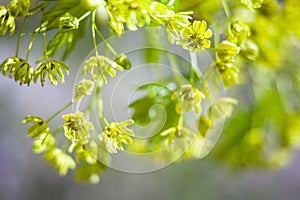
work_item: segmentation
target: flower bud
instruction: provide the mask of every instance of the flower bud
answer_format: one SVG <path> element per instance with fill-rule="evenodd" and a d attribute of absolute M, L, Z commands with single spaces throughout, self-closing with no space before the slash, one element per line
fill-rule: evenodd
<path fill-rule="evenodd" d="M 219 46 L 217 52 L 217 54 L 221 62 L 226 63 L 231 63 L 235 61 L 235 57 L 236 57 L 240 50 L 240 48 L 235 44 L 228 41 L 223 41 Z"/>
<path fill-rule="evenodd" d="M 259 53 L 259 49 L 257 45 L 253 42 L 250 40 L 248 40 L 244 42 L 241 46 L 242 50 L 241 49 L 241 54 L 247 58 L 247 59 L 251 60 L 255 60 L 257 57 Z"/>
<path fill-rule="evenodd" d="M 115 62 L 119 65 L 123 67 L 124 69 L 129 70 L 131 67 L 132 66 L 131 63 L 126 55 L 122 53 L 123 54 L 120 54 L 116 57 Z"/>
<path fill-rule="evenodd" d="M 0 65 L 0 70 L 3 75 L 12 78 L 14 78 L 15 81 L 20 83 L 20 85 L 25 84 L 29 85 L 32 79 L 33 73 L 33 69 L 24 59 L 16 57 L 12 57 L 7 59 Z"/>
<path fill-rule="evenodd" d="M 228 29 L 229 37 L 229 41 L 233 42 L 234 43 L 240 44 L 244 41 L 248 39 L 250 37 L 251 33 L 249 26 L 239 21 L 234 21 L 233 23 L 229 24 Z"/>
<path fill-rule="evenodd" d="M 250 9 L 257 9 L 261 7 L 263 2 L 263 0 L 241 0 L 241 4 L 242 4 L 249 8 Z"/>
<path fill-rule="evenodd" d="M 201 116 L 198 121 L 198 130 L 200 134 L 204 137 L 205 137 L 208 132 L 208 131 L 211 126 L 211 122 L 212 123 L 210 118 L 205 116 Z"/>
<path fill-rule="evenodd" d="M 64 17 L 60 17 L 59 22 L 59 27 L 61 32 L 66 32 L 76 30 L 79 28 L 79 22 L 78 18 L 70 16 L 62 16 Z"/>
<path fill-rule="evenodd" d="M 31 5 L 31 0 L 13 0 L 8 4 L 8 8 L 12 15 L 12 16 L 17 17 L 25 16 L 27 15 Z"/>
<path fill-rule="evenodd" d="M 234 84 L 238 83 L 239 79 L 239 69 L 231 64 L 232 63 L 222 63 L 218 62 L 217 65 L 217 67 L 220 73 L 223 82 L 225 87 L 227 87 L 233 84 Z"/>
<path fill-rule="evenodd" d="M 113 32 L 119 36 L 123 34 L 124 30 L 124 26 L 122 22 L 119 22 L 113 19 L 111 19 L 109 23 L 109 25 Z"/>

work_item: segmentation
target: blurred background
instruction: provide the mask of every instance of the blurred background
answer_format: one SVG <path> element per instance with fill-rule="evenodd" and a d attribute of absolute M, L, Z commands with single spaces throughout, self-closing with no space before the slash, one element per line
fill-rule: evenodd
<path fill-rule="evenodd" d="M 0 80 L 0 138 L 0 200 L 51 200 L 58 199 L 62 200 L 97 199 L 105 200 L 122 199 L 131 200 L 146 199 L 179 200 L 183 199 L 196 200 L 249 200 L 265 200 L 269 199 L 276 200 L 298 200 L 300 196 L 300 152 L 293 152 L 292 158 L 286 166 L 278 169 L 268 169 L 247 167 L 242 169 L 233 168 L 209 158 L 178 163 L 158 171 L 139 175 L 123 173 L 109 169 L 101 176 L 101 184 L 93 185 L 74 182 L 72 171 L 65 177 L 60 177 L 55 169 L 51 167 L 38 155 L 31 153 L 31 141 L 26 132 L 26 127 L 21 124 L 23 117 L 28 114 L 36 114 L 47 116 L 70 100 L 72 88 L 71 76 L 63 85 L 56 87 L 47 85 L 42 90 L 39 85 L 28 88 L 24 86 L 20 87 L 11 80 L 3 77 Z M 5 46 L 1 51 L 1 61 L 4 49 L 8 52 L 11 47 Z M 7 42 L 1 40 L 1 48 Z"/>
<path fill-rule="evenodd" d="M 32 153 L 30 139 L 26 133 L 26 128 L 21 122 L 24 116 L 30 114 L 48 117 L 71 100 L 73 85 L 76 73 L 82 62 L 91 50 L 91 41 L 85 38 L 78 43 L 77 47 L 66 63 L 71 67 L 70 76 L 66 78 L 66 83 L 55 87 L 47 83 L 43 89 L 38 85 L 20 86 L 11 79 L 4 77 L 0 77 L 0 200 L 57 200 L 97 199 L 110 200 L 118 199 L 131 200 L 145 199 L 180 200 L 184 199 L 193 200 L 275 200 L 300 200 L 300 150 L 290 150 L 285 154 L 288 158 L 278 156 L 283 162 L 279 166 L 257 164 L 256 160 L 244 159 L 248 154 L 234 154 L 233 160 L 222 154 L 224 149 L 224 141 L 230 132 L 230 128 L 222 135 L 216 147 L 216 152 L 212 152 L 209 156 L 201 160 L 184 161 L 154 172 L 143 174 L 130 174 L 108 169 L 101 177 L 100 185 L 93 185 L 82 183 L 75 183 L 72 172 L 65 177 L 60 177 L 55 169 L 51 167 L 38 155 Z M 14 54 L 16 39 L 16 35 L 11 38 L 0 38 L 0 62 Z M 37 42 L 33 49 L 31 61 L 32 63 L 39 58 L 41 47 Z M 30 36 L 25 36 L 21 49 L 24 57 Z M 234 89 L 230 92 L 234 96 L 244 89 L 245 85 Z M 240 121 L 233 122 L 229 120 L 225 127 L 237 127 Z M 248 104 L 242 102 L 239 108 L 243 112 L 244 106 Z M 248 118 L 244 118 L 245 124 L 252 123 Z M 242 163 L 234 162 L 241 159 Z M 234 119 L 239 119 L 238 114 Z M 294 121 L 299 122 L 298 117 Z"/>

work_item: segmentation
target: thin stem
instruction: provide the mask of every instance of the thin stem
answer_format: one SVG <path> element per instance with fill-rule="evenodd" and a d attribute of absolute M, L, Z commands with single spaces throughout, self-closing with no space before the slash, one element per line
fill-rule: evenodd
<path fill-rule="evenodd" d="M 181 75 L 180 70 L 178 66 L 178 64 L 173 55 L 168 55 L 168 58 L 171 66 L 172 72 L 173 70 L 174 77 L 177 83 L 180 85 L 184 84 L 183 79 L 184 81 L 184 77 Z"/>
<path fill-rule="evenodd" d="M 62 108 L 55 113 L 46 120 L 47 123 L 54 119 L 55 117 L 66 109 L 70 106 L 72 105 L 72 101 L 71 101 Z"/>
<path fill-rule="evenodd" d="M 29 10 L 28 15 L 29 16 L 30 16 L 34 15 L 38 13 L 42 10 L 43 10 L 48 6 L 49 2 L 44 2 L 42 3 L 37 5 L 31 9 Z"/>
<path fill-rule="evenodd" d="M 16 49 L 15 56 L 18 57 L 20 44 L 21 40 L 21 36 L 23 32 L 26 22 L 28 18 L 29 17 L 25 16 L 20 28 L 18 36 Z"/>
<path fill-rule="evenodd" d="M 43 33 L 43 41 L 45 56 L 46 56 L 46 60 L 48 60 L 47 48 L 47 44 L 46 33 Z"/>
<path fill-rule="evenodd" d="M 81 96 L 77 102 L 75 111 L 78 112 L 80 108 L 81 103 L 83 98 L 83 96 Z"/>
<path fill-rule="evenodd" d="M 219 44 L 220 43 L 219 32 L 217 28 L 215 28 L 214 41 L 214 47 L 216 59 L 218 58 L 217 51 L 217 47 Z"/>
<path fill-rule="evenodd" d="M 95 21 L 95 12 L 96 14 L 95 10 L 93 13 L 92 11 L 92 33 L 93 43 L 96 55 L 97 57 L 99 55 L 97 47 L 97 43 L 95 33 L 95 25 L 94 27 Z"/>
<path fill-rule="evenodd" d="M 32 50 L 33 43 L 36 37 L 37 33 L 34 33 L 30 42 L 28 46 L 27 52 L 26 55 L 26 61 L 27 63 L 30 54 L 31 48 Z"/>
<path fill-rule="evenodd" d="M 83 20 L 91 14 L 91 11 L 89 11 L 87 12 L 78 19 L 79 21 L 79 22 Z"/>
<path fill-rule="evenodd" d="M 97 100 L 98 108 L 98 115 L 99 117 L 102 121 L 100 123 L 102 130 L 104 130 L 106 125 L 110 125 L 109 124 L 106 118 L 104 117 L 103 112 L 103 104 L 101 94 L 101 83 L 99 82 L 97 82 L 96 88 L 96 92 L 95 96 Z M 104 125 L 103 123 L 104 121 Z"/>
<path fill-rule="evenodd" d="M 227 0 L 222 0 L 222 4 L 226 15 L 228 19 L 229 18 L 230 20 L 231 16 L 231 15 Z"/>
<path fill-rule="evenodd" d="M 47 133 L 43 140 L 41 142 L 42 146 L 44 144 L 49 135 L 49 133 Z"/>
<path fill-rule="evenodd" d="M 105 44 L 110 51 L 116 56 L 119 54 L 113 49 L 113 48 L 106 40 L 104 36 L 102 34 L 98 29 L 95 23 L 95 29 L 97 33 L 101 39 Z"/>
<path fill-rule="evenodd" d="M 179 118 L 178 121 L 178 125 L 177 125 L 180 130 L 183 126 L 183 124 L 182 113 L 181 113 Z"/>

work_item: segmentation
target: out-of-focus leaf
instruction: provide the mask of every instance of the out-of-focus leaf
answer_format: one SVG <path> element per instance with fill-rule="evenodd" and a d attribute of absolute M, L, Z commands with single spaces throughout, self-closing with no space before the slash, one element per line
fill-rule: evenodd
<path fill-rule="evenodd" d="M 78 167 L 75 172 L 76 180 L 80 182 L 88 182 L 94 184 L 96 184 L 100 182 L 100 175 L 106 168 L 106 166 L 105 166 L 99 162 L 96 163 L 91 165 L 85 164 Z"/>

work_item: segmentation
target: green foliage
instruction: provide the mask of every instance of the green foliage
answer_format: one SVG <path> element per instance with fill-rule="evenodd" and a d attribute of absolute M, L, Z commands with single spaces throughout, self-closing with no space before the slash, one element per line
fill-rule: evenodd
<path fill-rule="evenodd" d="M 100 178 L 99 174 L 101 174 L 106 168 L 104 165 L 98 162 L 97 163 L 90 165 L 84 165 L 78 166 L 80 167 L 76 169 L 76 180 L 80 182 L 88 182 L 94 184 L 96 184 L 100 182 Z"/>
<path fill-rule="evenodd" d="M 136 124 L 142 125 L 146 125 L 150 123 L 151 122 L 150 113 L 149 115 L 150 109 L 151 107 L 158 104 L 163 106 L 167 112 L 171 113 L 167 113 L 167 117 L 177 116 L 175 110 L 169 109 L 169 106 L 173 106 L 176 105 L 176 99 L 172 100 L 171 96 L 172 96 L 173 92 L 164 86 L 159 84 L 153 83 L 149 83 L 151 84 L 146 84 L 139 87 L 138 90 L 143 91 L 147 91 L 147 95 L 133 102 L 128 106 L 133 109 L 132 119 L 134 120 Z M 175 116 L 174 114 L 175 111 Z M 166 120 L 169 121 L 171 120 Z"/>
<path fill-rule="evenodd" d="M 66 45 L 65 54 L 67 54 L 67 50 L 71 48 L 73 39 L 74 39 L 74 33 L 72 32 L 58 32 L 50 41 L 47 46 L 46 50 L 40 60 L 42 60 L 47 57 L 54 57 L 59 50 L 65 45 Z"/>

